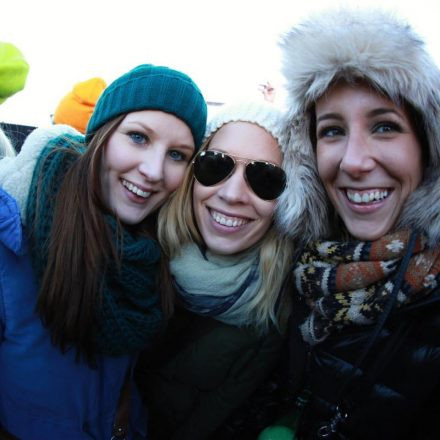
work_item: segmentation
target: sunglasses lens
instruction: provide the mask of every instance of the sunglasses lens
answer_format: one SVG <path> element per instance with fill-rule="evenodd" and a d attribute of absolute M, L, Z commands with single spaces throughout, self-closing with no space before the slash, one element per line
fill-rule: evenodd
<path fill-rule="evenodd" d="M 246 168 L 246 176 L 250 186 L 257 196 L 264 200 L 275 200 L 283 191 L 286 184 L 286 176 L 284 170 L 277 166 L 263 162 L 250 162 Z"/>
<path fill-rule="evenodd" d="M 235 165 L 233 159 L 230 157 L 221 153 L 213 151 L 204 151 L 195 158 L 194 163 L 194 175 L 198 182 L 205 186 L 212 186 L 224 180 L 232 171 Z"/>

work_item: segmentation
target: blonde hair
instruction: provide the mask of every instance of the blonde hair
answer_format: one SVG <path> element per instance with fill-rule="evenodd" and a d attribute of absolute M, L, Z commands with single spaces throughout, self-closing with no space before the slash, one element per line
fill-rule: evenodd
<path fill-rule="evenodd" d="M 259 261 L 262 283 L 261 289 L 248 305 L 248 312 L 253 326 L 263 333 L 267 332 L 272 323 L 281 332 L 285 330 L 291 307 L 291 302 L 283 287 L 285 279 L 290 271 L 292 262 L 293 246 L 289 238 L 281 236 L 272 224 L 260 242 Z M 184 244 L 193 243 L 203 246 L 203 239 L 200 234 L 196 222 L 192 205 L 192 199 L 194 183 L 193 167 L 191 164 L 186 171 L 182 185 L 178 189 L 160 210 L 158 221 L 158 238 L 165 253 L 171 259 L 179 254 Z M 202 145 L 200 151 L 207 150 L 213 135 Z"/>
<path fill-rule="evenodd" d="M 0 159 L 4 157 L 12 157 L 16 155 L 16 153 L 14 148 L 11 142 L 1 128 L 0 129 Z"/>

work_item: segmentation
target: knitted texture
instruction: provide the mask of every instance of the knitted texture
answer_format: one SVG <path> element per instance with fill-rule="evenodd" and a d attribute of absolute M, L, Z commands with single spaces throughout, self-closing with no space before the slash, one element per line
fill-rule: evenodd
<path fill-rule="evenodd" d="M 162 323 L 159 294 L 156 288 L 156 276 L 160 254 L 160 249 L 157 243 L 151 239 L 132 235 L 123 229 L 122 248 L 118 245 L 122 240 L 116 240 L 116 220 L 108 214 L 106 219 L 118 252 L 122 255 L 122 263 L 118 269 L 115 262 L 110 262 L 105 272 L 102 287 L 102 303 L 97 313 L 97 325 L 95 329 L 97 352 L 114 356 L 135 353 L 149 345 Z M 71 153 L 74 147 L 81 152 L 85 148 L 84 136 L 63 136 L 52 140 L 42 152 L 36 166 L 31 185 L 26 212 L 26 221 L 32 232 L 29 244 L 29 249 L 37 279 L 41 280 L 47 263 L 48 253 L 48 245 L 53 218 L 56 196 L 65 175 L 78 156 Z M 37 194 L 38 182 L 43 178 L 43 184 Z M 65 147 L 55 152 L 54 147 Z"/>
<path fill-rule="evenodd" d="M 72 126 L 81 133 L 85 133 L 88 122 L 94 110 L 96 103 L 106 86 L 105 81 L 99 77 L 95 77 L 75 84 L 70 92 L 65 95 L 58 104 L 53 116 L 53 122 L 56 124 L 66 124 Z"/>
<path fill-rule="evenodd" d="M 0 104 L 6 100 L 9 97 L 24 88 L 29 69 L 29 65 L 18 48 L 11 44 L 4 42 L 0 42 Z"/>
<path fill-rule="evenodd" d="M 196 150 L 200 147 L 206 127 L 207 106 L 200 90 L 190 77 L 183 73 L 166 67 L 147 64 L 137 67 L 118 78 L 106 88 L 96 104 L 95 110 L 86 129 L 87 138 L 91 137 L 95 131 L 107 122 L 119 115 L 142 110 L 158 110 L 173 114 L 187 124 L 193 134 Z"/>
<path fill-rule="evenodd" d="M 285 152 L 286 137 L 284 127 L 284 115 L 282 111 L 273 105 L 265 102 L 243 101 L 222 106 L 213 116 L 209 121 L 207 127 L 205 134 L 205 140 L 209 137 L 224 125 L 230 122 L 247 122 L 256 124 L 263 128 L 275 138 L 282 151 Z"/>
<path fill-rule="evenodd" d="M 357 241 L 347 242 L 321 241 L 312 243 L 302 254 L 294 271 L 295 283 L 299 293 L 304 296 L 312 311 L 301 329 L 305 340 L 313 345 L 323 340 L 333 331 L 352 325 L 368 325 L 374 323 L 382 311 L 394 287 L 394 277 L 407 248 L 410 234 L 406 231 L 399 231 L 385 236 L 373 242 L 363 242 Z M 397 298 L 397 305 L 412 303 L 429 294 L 438 286 L 440 279 L 440 247 L 428 248 L 426 237 L 419 236 Z"/>
<path fill-rule="evenodd" d="M 259 269 L 259 248 L 233 255 L 215 255 L 208 251 L 202 251 L 195 243 L 184 246 L 179 255 L 170 261 L 170 267 L 180 300 L 185 308 L 199 315 L 212 317 L 225 323 L 238 326 L 247 325 L 253 325 L 255 320 L 255 312 L 252 308 L 253 300 L 257 295 L 261 287 L 261 275 Z"/>
<path fill-rule="evenodd" d="M 99 312 L 99 322 L 97 336 L 98 350 L 104 354 L 116 356 L 131 353 L 135 353 L 151 345 L 162 324 L 162 314 L 160 306 L 160 299 L 157 287 L 157 278 L 160 248 L 153 240 L 136 236 L 124 231 L 123 238 L 123 247 L 117 251 L 123 255 L 123 262 L 119 270 L 114 261 L 110 263 L 104 281 L 102 306 Z M 107 221 L 111 228 L 113 239 L 116 240 L 116 222 L 113 216 L 107 216 Z"/>

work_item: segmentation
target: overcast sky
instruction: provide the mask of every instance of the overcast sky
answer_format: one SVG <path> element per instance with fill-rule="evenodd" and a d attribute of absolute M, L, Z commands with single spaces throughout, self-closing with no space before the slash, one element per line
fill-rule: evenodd
<path fill-rule="evenodd" d="M 299 0 L 121 0 L 117 2 L 110 0 L 7 0 L 2 6 L 2 23 L 0 27 L 0 41 L 12 42 L 22 50 L 31 67 L 25 89 L 12 97 L 0 106 L 0 121 L 37 125 L 47 125 L 58 102 L 76 82 L 100 75 L 107 83 L 138 64 L 149 63 L 165 65 L 187 72 L 200 87 L 207 100 L 225 102 L 245 97 L 258 96 L 258 84 L 269 80 L 282 92 L 278 40 L 282 33 L 310 13 L 342 4 L 361 6 L 372 5 L 392 10 L 411 23 L 427 42 L 428 48 L 440 65 L 440 31 L 439 26 L 440 8 L 436 1 L 418 0 L 367 0 L 359 1 Z"/>

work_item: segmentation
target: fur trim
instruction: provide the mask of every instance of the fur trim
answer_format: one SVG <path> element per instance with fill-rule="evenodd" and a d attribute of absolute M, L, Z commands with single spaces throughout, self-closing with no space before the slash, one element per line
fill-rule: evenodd
<path fill-rule="evenodd" d="M 295 134 L 291 136 L 291 141 L 297 144 L 307 154 L 314 155 L 309 135 L 310 116 L 308 111 L 315 101 L 324 94 L 333 81 L 340 78 L 353 79 L 364 79 L 385 93 L 390 99 L 399 104 L 403 98 L 422 114 L 429 145 L 429 169 L 437 169 L 440 165 L 440 125 L 438 121 L 440 114 L 440 71 L 425 49 L 423 41 L 415 34 L 409 25 L 399 20 L 392 14 L 378 10 L 360 10 L 341 9 L 317 15 L 290 30 L 282 39 L 281 45 L 283 53 L 283 73 L 285 77 L 288 96 L 288 118 L 295 123 Z M 411 205 L 417 210 L 419 205 L 431 206 L 434 201 L 438 204 L 432 211 L 431 220 L 422 221 L 409 205 L 405 212 L 405 224 L 429 229 L 429 222 L 435 220 L 440 209 L 440 197 L 435 201 L 428 191 L 416 191 L 428 199 L 415 202 L 411 196 Z M 279 222 L 285 225 L 289 224 L 289 212 L 281 212 Z M 433 178 L 427 169 L 424 180 L 432 185 Z M 319 226 L 317 230 L 325 230 L 325 226 Z M 433 233 L 436 237 L 440 237 L 439 233 Z M 316 209 L 325 209 L 324 205 Z M 286 199 L 281 203 L 289 203 Z"/>
<path fill-rule="evenodd" d="M 398 223 L 398 228 L 409 228 L 423 232 L 428 236 L 428 245 L 433 246 L 440 242 L 440 170 L 429 170 L 426 177 L 421 185 L 411 194 L 406 202 Z"/>
<path fill-rule="evenodd" d="M 63 135 L 67 134 L 82 135 L 77 131 L 68 125 L 55 125 L 49 128 L 37 128 L 29 134 L 24 143 L 19 154 L 14 157 L 6 157 L 0 160 L 0 186 L 16 200 L 19 207 L 23 225 L 26 217 L 25 212 L 29 192 L 34 170 L 38 159 L 42 151 L 47 145 L 49 141 Z"/>
<path fill-rule="evenodd" d="M 294 131 L 288 128 L 286 133 L 287 143 L 284 154 L 283 165 L 287 177 L 286 188 L 277 201 L 277 207 L 275 217 L 278 228 L 286 235 L 296 240 L 301 244 L 306 244 L 308 240 L 313 240 L 326 234 L 327 216 L 327 205 L 326 194 L 321 184 L 317 174 L 313 156 L 302 152 L 299 144 L 294 136 Z"/>

